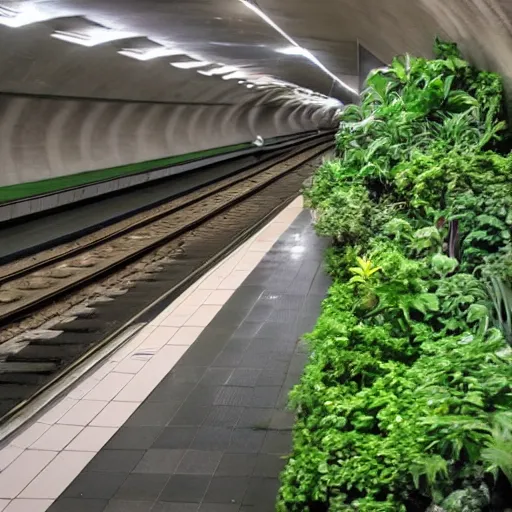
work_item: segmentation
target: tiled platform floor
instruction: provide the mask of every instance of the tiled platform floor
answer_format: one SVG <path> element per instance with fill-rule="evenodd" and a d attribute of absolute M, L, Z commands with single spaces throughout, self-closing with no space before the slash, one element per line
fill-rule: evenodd
<path fill-rule="evenodd" d="M 268 512 L 273 511 L 279 474 L 290 446 L 293 416 L 285 410 L 287 392 L 298 380 L 307 356 L 297 338 L 313 326 L 329 283 L 320 266 L 325 242 L 314 235 L 309 212 L 303 211 L 300 199 L 287 208 L 261 232 L 180 297 L 90 377 L 86 379 L 28 429 L 0 451 L 0 511 L 13 512 Z"/>

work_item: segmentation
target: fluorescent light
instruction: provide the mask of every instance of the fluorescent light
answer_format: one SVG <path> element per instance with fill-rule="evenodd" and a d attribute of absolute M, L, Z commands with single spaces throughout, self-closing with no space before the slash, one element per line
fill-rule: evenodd
<path fill-rule="evenodd" d="M 157 48 L 145 49 L 123 49 L 117 52 L 121 55 L 142 61 L 146 61 L 157 58 L 161 57 L 177 55 L 184 53 L 178 50 L 164 47 L 155 47 Z"/>
<path fill-rule="evenodd" d="M 197 72 L 206 76 L 210 76 L 228 74 L 237 71 L 237 68 L 232 66 L 222 66 L 220 67 L 205 71 L 199 71 Z"/>
<path fill-rule="evenodd" d="M 299 46 L 291 46 L 289 47 L 276 50 L 279 54 L 280 53 L 287 55 L 300 56 L 308 57 L 309 59 L 309 51 Z"/>
<path fill-rule="evenodd" d="M 55 16 L 41 12 L 33 5 L 28 4 L 23 6 L 23 11 L 18 11 L 5 6 L 0 6 L 0 24 L 6 26 L 13 28 L 17 28 L 31 24 L 47 20 L 55 17 Z"/>
<path fill-rule="evenodd" d="M 241 79 L 246 78 L 247 74 L 241 71 L 235 71 L 235 72 L 227 74 L 222 77 L 224 80 L 239 79 Z"/>
<path fill-rule="evenodd" d="M 268 24 L 278 32 L 285 38 L 294 46 L 298 46 L 292 38 L 283 30 L 270 18 L 262 11 L 256 6 L 246 0 L 240 0 L 246 7 L 250 9 L 254 12 Z"/>
<path fill-rule="evenodd" d="M 182 69 L 193 69 L 203 67 L 211 64 L 209 62 L 201 61 L 189 61 L 187 62 L 172 62 L 171 65 L 177 68 Z"/>
<path fill-rule="evenodd" d="M 95 29 L 89 30 L 85 33 L 60 31 L 56 31 L 50 35 L 57 39 L 87 47 L 91 47 L 111 41 L 133 37 L 132 33 L 117 31 L 105 28 Z"/>
<path fill-rule="evenodd" d="M 284 37 L 293 47 L 303 48 L 298 44 L 272 20 L 266 14 L 253 4 L 246 0 L 239 0 L 248 8 L 258 15 L 262 19 Z M 335 81 L 347 90 L 354 94 L 359 95 L 358 91 L 352 88 L 331 72 L 315 57 L 307 50 L 301 48 L 301 54 L 306 57 Z"/>
<path fill-rule="evenodd" d="M 251 89 L 255 87 L 255 86 L 254 84 L 250 83 L 245 86 L 249 89 Z"/>

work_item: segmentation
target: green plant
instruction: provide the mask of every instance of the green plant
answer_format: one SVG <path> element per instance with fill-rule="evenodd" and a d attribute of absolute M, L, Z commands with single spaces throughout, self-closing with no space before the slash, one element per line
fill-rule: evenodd
<path fill-rule="evenodd" d="M 373 275 L 377 272 L 381 270 L 381 267 L 377 267 L 369 260 L 365 257 L 361 258 L 356 256 L 357 267 L 353 267 L 349 268 L 349 272 L 354 276 L 350 279 L 349 283 L 360 284 L 367 285 Z"/>
<path fill-rule="evenodd" d="M 446 512 L 485 512 L 507 492 L 503 482 L 511 480 L 512 349 L 505 342 L 512 337 L 512 157 L 508 152 L 501 77 L 480 71 L 463 60 L 455 44 L 435 40 L 435 60 L 397 56 L 387 69 L 371 72 L 360 105 L 347 107 L 341 116 L 336 159 L 320 168 L 306 194 L 309 205 L 317 211 L 316 231 L 335 240 L 326 262 L 334 281 L 315 329 L 307 337 L 312 353 L 301 381 L 290 393 L 290 403 L 297 412 L 292 455 L 283 472 L 278 511 L 400 512 L 442 509 Z"/>

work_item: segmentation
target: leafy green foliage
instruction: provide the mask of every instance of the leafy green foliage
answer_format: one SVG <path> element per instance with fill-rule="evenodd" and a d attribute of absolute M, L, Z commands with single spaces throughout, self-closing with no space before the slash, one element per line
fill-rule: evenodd
<path fill-rule="evenodd" d="M 316 231 L 335 240 L 327 256 L 327 268 L 335 280 L 314 331 L 307 336 L 312 352 L 300 384 L 291 391 L 290 401 L 299 416 L 294 429 L 294 448 L 283 474 L 277 511 L 392 512 L 421 511 L 437 506 L 441 512 L 487 512 L 492 494 L 500 494 L 500 482 L 512 479 L 512 351 L 506 341 L 512 342 L 512 157 L 500 152 L 506 144 L 502 81 L 498 75 L 479 71 L 463 60 L 456 45 L 436 40 L 433 60 L 404 56 L 396 57 L 388 69 L 372 72 L 360 106 L 347 106 L 341 117 L 337 141 L 338 158 L 321 166 L 305 195 L 309 205 L 317 212 Z"/>

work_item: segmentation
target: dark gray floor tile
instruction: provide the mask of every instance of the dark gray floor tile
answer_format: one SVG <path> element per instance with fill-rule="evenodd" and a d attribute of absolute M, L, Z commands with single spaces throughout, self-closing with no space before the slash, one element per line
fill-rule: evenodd
<path fill-rule="evenodd" d="M 322 296 L 330 286 L 332 283 L 332 279 L 326 272 L 323 268 L 320 268 L 315 277 L 311 286 L 310 293 L 313 294 L 317 294 Z"/>
<path fill-rule="evenodd" d="M 197 431 L 197 427 L 174 427 L 170 426 L 163 429 L 160 435 L 153 444 L 152 448 L 182 449 L 188 449 L 196 435 Z"/>
<path fill-rule="evenodd" d="M 239 422 L 237 424 L 237 428 L 246 429 L 266 429 L 269 427 L 273 414 L 273 410 L 269 409 L 261 408 L 249 407 L 244 409 L 240 418 Z"/>
<path fill-rule="evenodd" d="M 254 388 L 254 392 L 250 406 L 254 407 L 269 408 L 274 408 L 278 400 L 281 390 L 281 386 L 258 386 Z"/>
<path fill-rule="evenodd" d="M 130 501 L 155 501 L 163 490 L 169 480 L 170 475 L 162 474 L 154 474 L 134 473 L 129 476 L 115 495 L 115 499 Z"/>
<path fill-rule="evenodd" d="M 257 458 L 257 454 L 239 453 L 225 453 L 222 458 L 218 467 L 215 473 L 216 476 L 234 476 L 245 477 L 251 476 L 255 467 Z"/>
<path fill-rule="evenodd" d="M 193 344 L 187 353 L 196 348 L 201 349 L 198 355 L 202 352 L 210 354 L 210 355 L 216 351 L 220 351 L 229 339 L 233 332 L 234 328 L 229 325 L 215 324 L 211 321 L 207 329 L 203 330 Z M 218 314 L 222 313 L 226 316 L 226 312 L 223 308 Z M 199 363 L 198 365 L 203 365 L 203 363 Z M 197 360 L 200 360 L 199 356 Z"/>
<path fill-rule="evenodd" d="M 286 460 L 280 456 L 275 454 L 259 453 L 256 464 L 254 469 L 253 476 L 256 477 L 277 478 L 285 466 Z"/>
<path fill-rule="evenodd" d="M 269 318 L 272 313 L 274 309 L 272 304 L 263 303 L 259 300 L 250 311 L 244 321 L 244 322 L 248 322 L 263 323 Z"/>
<path fill-rule="evenodd" d="M 224 477 L 216 476 L 212 479 L 203 502 L 208 503 L 241 504 L 249 483 L 249 478 L 245 477 L 238 477 L 228 476 Z"/>
<path fill-rule="evenodd" d="M 219 451 L 193 450 L 188 450 L 185 454 L 178 467 L 175 474 L 213 475 L 215 472 L 221 460 L 223 452 Z"/>
<path fill-rule="evenodd" d="M 276 370 L 278 371 L 268 370 L 263 370 L 260 374 L 256 383 L 257 387 L 266 386 L 277 386 L 281 387 L 285 381 L 286 375 L 285 371 Z"/>
<path fill-rule="evenodd" d="M 251 339 L 253 337 L 257 335 L 263 324 L 262 322 L 256 322 L 252 321 L 244 320 L 233 334 L 233 338 L 238 337 Z"/>
<path fill-rule="evenodd" d="M 211 367 L 207 369 L 200 382 L 200 385 L 211 385 L 215 386 L 217 385 L 222 386 L 228 382 L 233 372 L 233 368 Z"/>
<path fill-rule="evenodd" d="M 243 501 L 243 505 L 256 505 L 261 507 L 266 506 L 271 507 L 275 504 L 279 487 L 279 482 L 278 478 L 264 478 L 254 477 L 251 478 L 245 495 Z M 274 510 L 272 507 L 267 510 Z"/>
<path fill-rule="evenodd" d="M 162 427 L 148 426 L 122 426 L 105 447 L 106 449 L 123 450 L 145 450 L 151 447 L 154 442 L 162 432 Z"/>
<path fill-rule="evenodd" d="M 177 412 L 169 423 L 169 426 L 201 426 L 205 420 L 209 415 L 212 409 L 212 406 L 200 406 L 192 402 L 192 403 L 187 400 Z"/>
<path fill-rule="evenodd" d="M 274 348 L 269 346 L 266 342 L 271 340 L 260 339 L 257 340 L 259 341 L 253 340 L 247 348 L 246 352 L 245 352 L 244 356 L 254 356 L 258 355 L 265 354 L 269 355 L 270 351 L 271 353 Z M 244 368 L 241 365 L 240 368 Z"/>
<path fill-rule="evenodd" d="M 265 438 L 266 432 L 265 430 L 235 429 L 232 434 L 231 441 L 227 450 L 230 453 L 256 453 L 260 451 Z"/>
<path fill-rule="evenodd" d="M 288 371 L 289 374 L 296 375 L 299 377 L 303 374 L 304 368 L 307 363 L 309 358 L 309 354 L 304 354 L 296 353 L 292 358 Z"/>
<path fill-rule="evenodd" d="M 292 445 L 292 437 L 289 432 L 283 431 L 285 432 L 270 431 L 265 438 L 262 449 L 261 448 L 262 453 L 273 453 L 281 455 L 285 455 L 291 451 Z"/>
<path fill-rule="evenodd" d="M 276 408 L 281 409 L 283 410 L 287 408 L 289 403 L 289 396 L 290 390 L 286 389 L 286 382 L 285 380 L 285 384 L 283 387 L 276 404 Z M 298 383 L 298 381 L 294 383 L 294 385 Z"/>
<path fill-rule="evenodd" d="M 165 474 L 169 475 L 174 473 L 185 453 L 185 450 L 161 449 L 150 449 L 145 454 L 136 467 L 133 472 L 136 473 L 146 473 Z"/>
<path fill-rule="evenodd" d="M 197 339 L 194 343 L 182 357 L 179 362 L 178 369 L 181 365 L 185 367 L 198 365 L 203 366 L 209 366 L 215 359 L 220 351 L 227 342 L 227 339 L 223 340 L 209 341 L 211 340 L 201 340 Z"/>
<path fill-rule="evenodd" d="M 191 449 L 197 450 L 216 451 L 225 451 L 230 444 L 231 439 L 232 429 L 227 427 L 207 427 L 203 426 L 198 429 L 197 434 L 191 445 Z"/>
<path fill-rule="evenodd" d="M 243 411 L 243 407 L 229 406 L 213 406 L 210 413 L 204 422 L 202 426 L 226 427 L 230 427 L 232 428 L 236 426 L 240 418 Z"/>
<path fill-rule="evenodd" d="M 224 386 L 219 389 L 213 405 L 236 406 L 250 406 L 253 395 L 253 389 L 245 387 L 237 386 Z"/>
<path fill-rule="evenodd" d="M 268 366 L 267 366 L 266 370 L 271 371 L 278 371 L 282 372 L 286 375 L 289 365 L 289 361 L 283 361 L 276 359 L 272 358 L 269 362 Z M 294 347 L 295 345 L 295 341 L 293 341 Z"/>
<path fill-rule="evenodd" d="M 204 503 L 199 507 L 199 512 L 237 512 L 241 509 L 239 504 L 211 503 Z"/>
<path fill-rule="evenodd" d="M 197 383 L 203 376 L 207 370 L 208 367 L 206 366 L 175 366 L 166 378 L 166 380 L 176 384 L 193 383 Z"/>
<path fill-rule="evenodd" d="M 302 314 L 297 323 L 297 333 L 299 338 L 302 338 L 309 333 L 313 331 L 316 325 L 321 314 L 321 307 L 319 306 L 317 311 L 303 311 Z"/>
<path fill-rule="evenodd" d="M 192 406 L 198 407 L 203 406 L 213 405 L 213 404 L 218 393 L 222 386 L 215 386 L 203 384 L 199 384 L 191 393 L 186 400 L 185 404 Z"/>
<path fill-rule="evenodd" d="M 211 328 L 221 328 L 225 329 L 225 333 L 226 340 L 232 334 L 234 333 L 244 319 L 247 313 L 244 311 L 228 309 L 224 306 L 221 310 L 210 323 L 208 327 Z"/>
<path fill-rule="evenodd" d="M 283 431 L 291 431 L 295 422 L 295 414 L 293 411 L 285 410 L 278 410 L 273 413 L 271 422 L 270 423 L 270 427 L 272 430 Z"/>
<path fill-rule="evenodd" d="M 245 347 L 229 347 L 231 348 L 222 351 L 212 363 L 212 367 L 224 367 L 233 369 L 239 366 L 243 358 L 244 353 L 246 349 Z"/>
<path fill-rule="evenodd" d="M 299 376 L 295 374 L 287 374 L 283 386 L 283 390 L 285 391 L 289 391 L 300 382 L 300 376 Z"/>
<path fill-rule="evenodd" d="M 154 505 L 154 501 L 133 501 L 119 500 L 115 499 L 110 501 L 104 512 L 151 512 Z"/>
<path fill-rule="evenodd" d="M 61 497 L 51 505 L 47 512 L 104 512 L 108 502 L 107 500 L 73 498 L 63 498 Z"/>
<path fill-rule="evenodd" d="M 229 353 L 230 352 L 234 352 L 241 353 L 245 352 L 252 342 L 252 338 L 248 337 L 233 337 L 228 341 L 227 345 L 223 348 L 223 352 Z"/>
<path fill-rule="evenodd" d="M 88 471 L 80 473 L 77 477 L 64 492 L 62 496 L 68 498 L 96 499 L 103 500 L 108 500 L 115 495 L 126 480 L 129 475 L 127 473 L 111 472 L 97 472 Z"/>
<path fill-rule="evenodd" d="M 256 285 L 248 284 L 244 282 L 235 292 L 230 298 L 226 304 L 226 309 L 229 311 L 235 310 L 236 311 L 242 311 L 245 316 L 259 298 L 265 289 L 258 284 Z"/>
<path fill-rule="evenodd" d="M 251 387 L 255 386 L 258 380 L 261 370 L 259 369 L 240 367 L 242 368 L 236 368 L 233 372 L 227 383 L 228 385 L 233 386 Z"/>
<path fill-rule="evenodd" d="M 275 339 L 276 340 L 280 339 L 287 340 L 297 340 L 297 328 L 296 324 L 292 325 L 288 324 L 276 322 L 266 322 L 261 328 L 258 332 L 258 337 Z"/>
<path fill-rule="evenodd" d="M 199 503 L 181 503 L 161 502 L 157 502 L 151 512 L 197 512 L 199 507 Z"/>
<path fill-rule="evenodd" d="M 193 475 L 173 475 L 160 496 L 160 501 L 167 501 L 177 503 L 181 502 L 186 503 L 200 503 L 203 499 L 205 495 L 211 479 L 211 476 Z"/>
<path fill-rule="evenodd" d="M 295 341 L 287 341 L 285 342 L 276 344 L 274 348 L 271 353 L 271 357 L 272 361 L 279 361 L 288 364 L 291 362 L 291 359 L 296 352 L 297 342 Z"/>
<path fill-rule="evenodd" d="M 259 303 L 263 305 L 268 305 L 272 308 L 272 312 L 276 310 L 292 310 L 299 311 L 303 306 L 305 299 L 304 295 L 295 294 L 279 293 L 273 293 L 266 291 L 261 297 Z"/>
<path fill-rule="evenodd" d="M 97 454 L 85 468 L 86 471 L 103 471 L 124 473 L 130 473 L 135 467 L 145 454 L 145 450 L 112 450 L 104 449 L 97 453 Z"/>
<path fill-rule="evenodd" d="M 258 369 L 262 370 L 267 366 L 271 356 L 269 353 L 256 353 L 252 352 L 250 353 L 246 352 L 242 358 L 240 362 L 240 366 L 248 368 Z"/>
<path fill-rule="evenodd" d="M 187 383 L 177 384 L 164 379 L 147 398 L 147 402 L 181 402 L 185 400 L 195 387 L 196 383 Z"/>
<path fill-rule="evenodd" d="M 272 313 L 268 319 L 268 322 L 285 323 L 287 324 L 290 323 L 296 324 L 299 319 L 299 311 L 295 310 L 283 309 L 275 309 Z"/>
<path fill-rule="evenodd" d="M 311 293 L 306 296 L 302 310 L 303 316 L 307 316 L 318 317 L 321 311 L 323 301 L 325 297 L 326 288 L 325 292 L 317 295 Z"/>
<path fill-rule="evenodd" d="M 180 401 L 173 401 L 171 402 L 144 402 L 132 415 L 125 424 L 125 426 L 166 426 L 171 420 L 183 403 Z"/>
<path fill-rule="evenodd" d="M 269 352 L 273 352 L 279 345 L 279 340 L 272 339 L 266 338 L 262 338 L 254 337 L 251 341 L 250 345 L 248 346 L 248 350 L 255 351 L 263 352 L 264 351 Z"/>
<path fill-rule="evenodd" d="M 244 282 L 244 284 L 251 285 L 256 285 L 260 284 L 265 286 L 271 279 L 274 272 L 274 268 L 268 268 L 266 269 L 257 269 L 252 272 L 247 278 Z"/>

